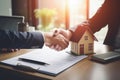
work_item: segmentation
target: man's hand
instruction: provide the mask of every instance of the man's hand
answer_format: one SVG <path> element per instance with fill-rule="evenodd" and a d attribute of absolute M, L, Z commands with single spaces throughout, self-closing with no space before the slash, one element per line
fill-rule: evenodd
<path fill-rule="evenodd" d="M 20 49 L 13 49 L 3 48 L 1 49 L 0 50 L 2 52 L 15 52 L 19 50 Z"/>
<path fill-rule="evenodd" d="M 69 39 L 73 36 L 72 35 L 71 31 L 62 29 L 57 29 L 52 32 L 54 32 L 54 36 L 57 36 L 59 34 L 63 35 L 69 42 L 71 40 Z"/>
<path fill-rule="evenodd" d="M 45 34 L 44 32 L 45 41 L 45 45 L 46 45 L 51 48 L 55 49 L 59 51 L 65 49 L 67 46 L 68 48 L 69 43 L 68 39 L 67 39 L 61 34 L 54 35 L 54 32 L 46 32 Z"/>
<path fill-rule="evenodd" d="M 72 32 L 68 30 L 64 30 L 64 29 L 56 29 L 52 31 L 54 32 L 53 36 L 58 36 L 58 35 L 61 35 L 65 37 L 63 38 L 65 41 L 68 41 L 68 43 L 69 43 L 70 40 L 72 36 Z M 52 46 L 51 48 L 56 49 L 56 50 L 60 50 L 60 49 L 62 50 L 62 49 L 64 49 L 64 48 L 60 47 L 60 45 Z M 69 44 L 68 44 L 69 45 Z"/>

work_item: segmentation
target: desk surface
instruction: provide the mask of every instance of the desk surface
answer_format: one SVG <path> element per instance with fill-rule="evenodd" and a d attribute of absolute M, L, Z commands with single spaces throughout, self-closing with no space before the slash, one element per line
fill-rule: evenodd
<path fill-rule="evenodd" d="M 11 80 L 9 79 L 14 80 L 50 80 L 48 79 L 57 80 L 120 80 L 120 59 L 119 61 L 111 62 L 113 63 L 103 64 L 98 63 L 88 60 L 91 58 L 89 57 L 79 62 L 73 66 L 56 76 L 55 77 L 46 75 L 45 74 L 35 73 L 26 72 L 13 69 L 11 67 L 3 65 L 0 65 L 0 79 L 5 78 L 7 78 L 3 80 Z M 25 54 L 27 52 L 31 51 L 31 48 L 30 50 L 26 49 L 22 49 L 22 50 L 15 52 L 5 54 L 5 53 L 0 54 L 0 61 L 3 60 L 16 56 L 23 54 Z M 112 48 L 105 45 L 100 44 L 96 44 L 98 45 L 95 45 L 95 53 L 102 53 L 112 50 Z"/>

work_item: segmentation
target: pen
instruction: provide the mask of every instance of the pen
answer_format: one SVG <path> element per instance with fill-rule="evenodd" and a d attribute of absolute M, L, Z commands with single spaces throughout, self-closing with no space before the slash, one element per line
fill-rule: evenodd
<path fill-rule="evenodd" d="M 15 67 L 14 65 L 14 69 L 16 69 L 26 71 L 33 72 L 37 72 L 37 69 L 35 69 L 29 66 L 20 64 L 19 62 Z"/>
<path fill-rule="evenodd" d="M 20 61 L 28 62 L 31 63 L 43 65 L 50 65 L 47 63 L 43 62 L 34 60 L 23 58 L 19 58 Z"/>

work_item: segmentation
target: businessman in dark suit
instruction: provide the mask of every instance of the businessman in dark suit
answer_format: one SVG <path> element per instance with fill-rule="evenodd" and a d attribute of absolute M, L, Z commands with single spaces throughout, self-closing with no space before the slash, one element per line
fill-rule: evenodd
<path fill-rule="evenodd" d="M 48 32 L 44 33 L 38 32 L 20 32 L 14 31 L 0 30 L 0 49 L 5 48 L 9 48 L 14 49 L 19 48 L 17 49 L 22 48 L 30 48 L 35 46 L 39 46 L 37 47 L 42 48 L 45 43 L 47 46 L 54 46 L 52 45 L 56 46 L 59 45 L 61 48 L 56 49 L 59 50 L 61 50 L 68 46 L 68 42 L 66 41 L 65 40 L 64 36 L 61 35 L 53 36 L 53 32 Z"/>
<path fill-rule="evenodd" d="M 58 30 L 58 32 L 66 37 L 67 39 L 72 41 L 76 36 L 74 35 L 78 34 L 78 31 L 80 31 L 80 27 L 83 26 L 83 27 L 86 26 L 90 27 L 90 28 L 93 32 L 94 33 L 98 31 L 107 25 L 108 25 L 108 31 L 106 37 L 104 41 L 104 44 L 111 46 L 115 48 L 120 48 L 120 7 L 119 9 L 120 5 L 120 0 L 105 0 L 105 1 L 102 6 L 101 6 L 93 17 L 82 23 L 71 29 L 66 31 L 67 30 Z"/>

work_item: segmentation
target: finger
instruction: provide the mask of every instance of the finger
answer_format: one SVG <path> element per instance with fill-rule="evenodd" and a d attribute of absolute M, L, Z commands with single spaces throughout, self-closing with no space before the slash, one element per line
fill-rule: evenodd
<path fill-rule="evenodd" d="M 55 48 L 58 52 L 60 50 L 60 46 L 57 44 L 55 47 Z"/>
<path fill-rule="evenodd" d="M 16 50 L 14 49 L 8 49 L 8 52 L 14 52 Z"/>
<path fill-rule="evenodd" d="M 64 37 L 63 36 L 64 43 L 67 45 L 69 45 L 69 40 Z"/>
<path fill-rule="evenodd" d="M 20 49 L 11 49 L 12 52 L 18 51 Z"/>
<path fill-rule="evenodd" d="M 52 49 L 55 47 L 52 45 L 46 44 L 46 46 Z"/>
<path fill-rule="evenodd" d="M 65 38 L 64 39 L 64 40 L 68 46 L 69 43 L 69 40 Z"/>
<path fill-rule="evenodd" d="M 49 48 L 54 49 L 55 49 L 55 46 L 53 45 Z"/>
<path fill-rule="evenodd" d="M 53 45 L 50 43 L 45 43 L 46 46 L 51 47 Z"/>
<path fill-rule="evenodd" d="M 68 44 L 64 41 L 60 44 L 61 50 L 62 50 L 66 48 L 67 48 Z"/>
<path fill-rule="evenodd" d="M 63 49 L 60 47 L 59 46 L 58 51 L 61 51 Z"/>
<path fill-rule="evenodd" d="M 58 43 L 55 47 L 57 50 L 59 47 Z"/>
<path fill-rule="evenodd" d="M 57 30 L 54 30 L 53 37 L 57 36 L 59 34 L 59 30 L 55 29 Z"/>
<path fill-rule="evenodd" d="M 55 50 L 60 51 L 63 49 L 59 46 L 57 46 L 56 48 L 55 46 Z"/>
<path fill-rule="evenodd" d="M 14 52 L 16 50 L 12 49 L 9 49 L 9 52 Z"/>
<path fill-rule="evenodd" d="M 69 45 L 69 41 L 63 36 L 59 36 L 62 37 L 59 39 L 61 39 L 58 44 L 59 44 L 59 46 L 63 49 L 64 49 Z"/>

